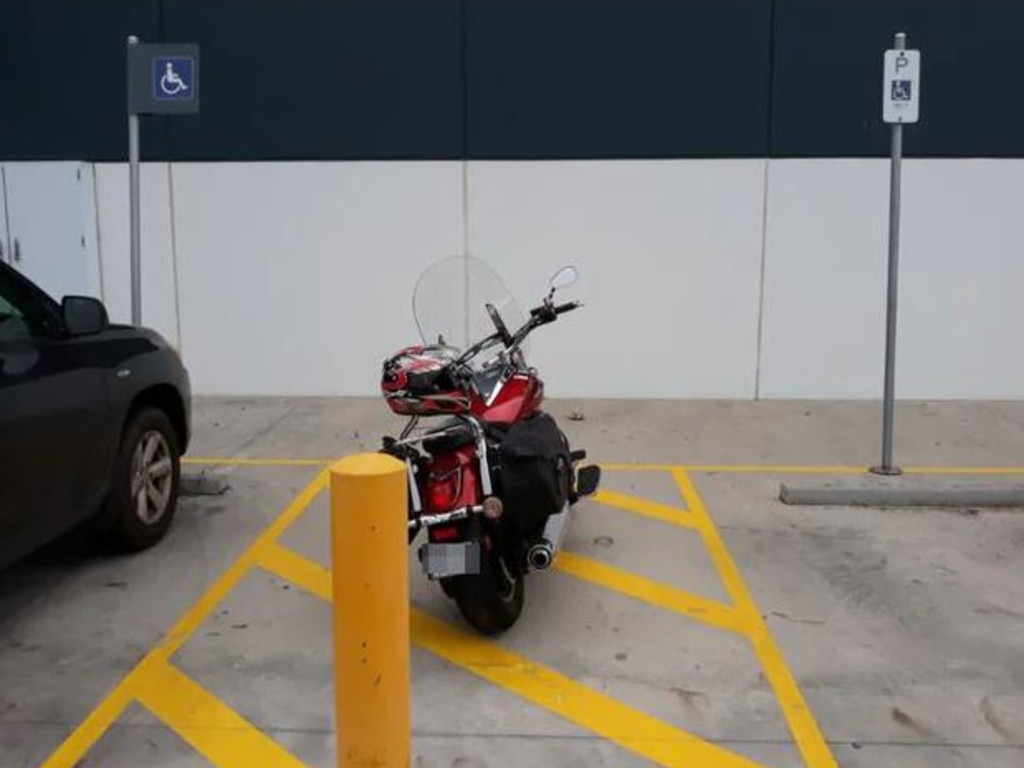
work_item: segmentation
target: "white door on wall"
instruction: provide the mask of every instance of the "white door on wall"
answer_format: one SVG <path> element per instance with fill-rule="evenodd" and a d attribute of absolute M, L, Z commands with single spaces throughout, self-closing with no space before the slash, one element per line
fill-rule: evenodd
<path fill-rule="evenodd" d="M 96 232 L 96 209 L 91 165 L 79 162 L 14 162 L 2 164 L 6 207 L 6 236 L 9 246 L 5 251 L 7 261 L 58 300 L 65 295 L 102 296 Z"/>
<path fill-rule="evenodd" d="M 9 263 L 10 259 L 10 244 L 8 236 L 7 221 L 7 213 L 5 187 L 4 170 L 3 165 L 0 163 L 0 263 Z"/>

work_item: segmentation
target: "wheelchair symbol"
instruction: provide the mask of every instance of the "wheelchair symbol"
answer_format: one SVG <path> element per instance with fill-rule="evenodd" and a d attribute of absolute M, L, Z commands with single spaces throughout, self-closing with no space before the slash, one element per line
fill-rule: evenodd
<path fill-rule="evenodd" d="M 173 62 L 167 61 L 165 67 L 165 71 L 159 82 L 159 86 L 162 92 L 168 96 L 177 96 L 188 90 L 188 86 L 174 68 Z"/>
<path fill-rule="evenodd" d="M 908 80 L 892 80 L 891 96 L 892 100 L 897 101 L 909 102 L 912 98 L 912 81 Z"/>

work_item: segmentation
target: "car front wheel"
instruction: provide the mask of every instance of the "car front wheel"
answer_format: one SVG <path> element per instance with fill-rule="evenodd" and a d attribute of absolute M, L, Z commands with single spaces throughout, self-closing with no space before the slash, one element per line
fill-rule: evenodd
<path fill-rule="evenodd" d="M 180 451 L 175 431 L 164 411 L 146 407 L 134 414 L 127 425 L 120 445 L 110 489 L 99 518 L 99 527 L 115 546 L 125 551 L 139 551 L 154 545 L 166 534 L 175 513 L 180 479 Z"/>

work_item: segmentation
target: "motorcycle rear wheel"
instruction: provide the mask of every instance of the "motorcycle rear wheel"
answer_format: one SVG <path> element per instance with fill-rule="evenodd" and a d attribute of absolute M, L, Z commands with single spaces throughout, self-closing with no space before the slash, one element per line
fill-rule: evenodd
<path fill-rule="evenodd" d="M 506 568 L 498 553 L 493 550 L 482 552 L 481 574 L 454 577 L 448 580 L 446 592 L 454 599 L 460 611 L 469 624 L 482 634 L 492 636 L 500 634 L 513 626 L 520 616 L 524 605 L 525 591 L 524 575 Z"/>

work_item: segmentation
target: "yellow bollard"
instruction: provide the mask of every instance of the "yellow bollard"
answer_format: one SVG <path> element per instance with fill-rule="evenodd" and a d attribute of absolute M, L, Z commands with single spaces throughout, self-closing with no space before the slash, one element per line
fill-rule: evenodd
<path fill-rule="evenodd" d="M 337 757 L 339 768 L 408 768 L 410 763 L 410 661 L 406 467 L 402 462 L 382 454 L 359 454 L 340 460 L 331 469 L 332 569 Z"/>

